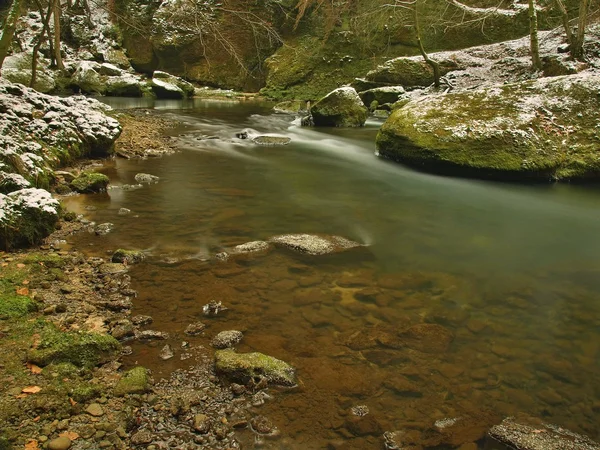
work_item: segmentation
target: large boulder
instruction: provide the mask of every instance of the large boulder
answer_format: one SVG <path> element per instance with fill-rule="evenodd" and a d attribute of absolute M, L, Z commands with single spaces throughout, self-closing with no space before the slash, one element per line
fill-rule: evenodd
<path fill-rule="evenodd" d="M 137 77 L 130 74 L 125 74 L 118 76 L 111 76 L 106 79 L 105 86 L 105 96 L 131 97 L 139 97 L 143 95 L 145 89 L 147 89 L 144 83 Z"/>
<path fill-rule="evenodd" d="M 215 366 L 218 373 L 222 374 L 235 381 L 246 383 L 250 381 L 257 381 L 264 378 L 268 383 L 285 386 L 296 386 L 296 377 L 294 368 L 285 362 L 275 358 L 258 352 L 250 353 L 237 353 L 230 349 L 215 351 Z"/>
<path fill-rule="evenodd" d="M 97 63 L 90 61 L 81 61 L 77 64 L 70 81 L 71 86 L 79 90 L 83 93 L 104 93 L 105 87 L 101 79 L 99 72 L 101 66 Z"/>
<path fill-rule="evenodd" d="M 45 189 L 27 188 L 14 191 L 7 195 L 0 194 L 0 248 L 5 250 L 38 243 L 52 232 L 59 218 L 60 205 Z"/>
<path fill-rule="evenodd" d="M 310 110 L 315 126 L 352 127 L 362 127 L 367 119 L 368 111 L 355 89 L 351 87 L 341 87 L 331 92 L 312 106 Z"/>
<path fill-rule="evenodd" d="M 595 179 L 600 175 L 600 159 L 597 154 L 598 142 L 595 130 L 600 120 L 600 75 L 583 74 L 541 79 L 477 90 L 428 97 L 410 102 L 395 111 L 383 125 L 377 137 L 377 148 L 380 156 L 428 171 L 478 177 L 482 178 L 548 180 Z"/>
<path fill-rule="evenodd" d="M 6 57 L 2 66 L 2 77 L 9 81 L 29 86 L 31 82 L 32 72 L 32 56 L 30 52 L 24 52 L 15 54 Z M 36 79 L 33 88 L 39 92 L 48 93 L 55 89 L 56 84 L 54 79 L 47 70 L 47 65 L 43 59 L 39 59 L 37 64 Z"/>
<path fill-rule="evenodd" d="M 175 99 L 180 99 L 193 97 L 194 93 L 194 86 L 190 83 L 180 78 L 161 71 L 155 71 L 151 83 L 152 89 L 158 98 Z"/>
<path fill-rule="evenodd" d="M 388 61 L 367 73 L 366 78 L 368 81 L 398 85 L 405 87 L 423 87 L 431 85 L 434 81 L 433 70 L 421 57 L 400 57 Z M 437 62 L 439 63 L 441 76 L 452 70 L 458 69 L 458 65 L 454 60 L 445 59 Z"/>
<path fill-rule="evenodd" d="M 372 105 L 373 102 L 377 102 L 377 105 L 381 105 L 385 104 L 394 103 L 399 100 L 399 98 L 405 94 L 405 89 L 401 86 L 388 86 L 386 87 L 382 87 L 370 89 L 359 93 L 359 95 L 365 105 L 368 106 Z"/>

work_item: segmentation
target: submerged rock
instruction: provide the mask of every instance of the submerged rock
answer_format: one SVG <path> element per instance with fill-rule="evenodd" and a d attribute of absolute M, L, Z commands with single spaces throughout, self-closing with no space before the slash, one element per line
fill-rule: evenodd
<path fill-rule="evenodd" d="M 363 126 L 367 118 L 368 112 L 357 92 L 352 87 L 341 87 L 329 93 L 311 107 L 310 111 L 315 126 L 346 127 L 359 127 Z"/>
<path fill-rule="evenodd" d="M 242 332 L 235 330 L 227 330 L 220 332 L 215 336 L 211 342 L 212 346 L 218 349 L 223 349 L 227 348 L 232 347 L 237 344 L 242 340 L 243 336 Z"/>
<path fill-rule="evenodd" d="M 269 250 L 271 246 L 268 242 L 262 241 L 252 241 L 246 243 L 235 246 L 232 251 L 233 254 L 243 254 L 252 253 L 265 252 Z"/>
<path fill-rule="evenodd" d="M 134 176 L 135 180 L 139 183 L 149 183 L 147 184 L 153 183 L 157 183 L 160 178 L 157 176 L 145 173 L 139 173 Z"/>
<path fill-rule="evenodd" d="M 600 89 L 600 76 L 587 74 L 540 79 L 489 88 L 428 97 L 410 102 L 395 111 L 383 125 L 377 137 L 378 155 L 428 171 L 486 178 L 548 180 L 595 179 L 600 175 L 600 161 L 597 157 L 598 142 L 594 128 L 600 119 L 600 99 L 597 94 Z"/>
<path fill-rule="evenodd" d="M 501 424 L 493 426 L 488 433 L 490 438 L 501 443 L 517 450 L 600 450 L 600 445 L 587 437 L 554 425 L 545 423 L 534 419 L 517 419 L 510 417 L 503 420 Z"/>
<path fill-rule="evenodd" d="M 340 252 L 346 250 L 362 246 L 363 245 L 340 236 L 322 236 L 307 234 L 288 234 L 270 237 L 269 242 L 303 253 L 313 255 L 322 255 Z"/>
<path fill-rule="evenodd" d="M 237 353 L 231 349 L 215 351 L 215 365 L 217 372 L 222 374 L 233 380 L 246 384 L 250 381 L 264 379 L 271 384 L 287 386 L 296 386 L 296 380 L 295 371 L 292 366 L 278 359 L 257 352 L 253 353 Z"/>
<path fill-rule="evenodd" d="M 452 332 L 443 326 L 436 324 L 416 324 L 400 334 L 401 341 L 407 346 L 416 350 L 427 353 L 438 353 L 445 352 L 454 338 Z"/>

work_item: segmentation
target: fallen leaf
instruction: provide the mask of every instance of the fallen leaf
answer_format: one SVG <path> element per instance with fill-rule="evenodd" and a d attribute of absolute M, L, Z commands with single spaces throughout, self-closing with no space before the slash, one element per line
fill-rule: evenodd
<path fill-rule="evenodd" d="M 75 432 L 71 431 L 67 431 L 59 434 L 60 437 L 66 437 L 72 441 L 77 439 L 78 437 L 79 439 L 79 434 Z"/>
<path fill-rule="evenodd" d="M 69 403 L 70 401 L 71 406 L 74 406 L 78 403 L 71 398 L 69 398 Z"/>
<path fill-rule="evenodd" d="M 20 399 L 25 398 L 29 395 L 27 394 L 19 394 L 15 396 L 16 399 Z"/>
<path fill-rule="evenodd" d="M 22 268 L 26 267 L 26 265 L 22 263 L 18 263 L 17 266 L 17 268 Z"/>
<path fill-rule="evenodd" d="M 2 267 L 6 267 L 10 264 L 6 263 L 2 263 L 1 267 L 2 265 Z"/>
<path fill-rule="evenodd" d="M 22 287 L 24 288 L 16 289 L 16 294 L 19 295 L 27 296 L 29 293 L 29 289 L 26 287 Z"/>
<path fill-rule="evenodd" d="M 27 285 L 31 282 L 28 280 L 24 280 L 22 283 L 22 285 Z"/>
<path fill-rule="evenodd" d="M 33 439 L 30 439 L 25 445 L 24 449 L 27 450 L 39 450 L 38 441 Z"/>
<path fill-rule="evenodd" d="M 34 394 L 39 392 L 43 389 L 39 386 L 29 386 L 22 389 L 22 393 L 29 394 Z"/>
<path fill-rule="evenodd" d="M 30 370 L 32 374 L 38 374 L 42 373 L 42 368 L 32 363 L 28 363 L 30 362 L 26 363 L 26 367 Z"/>
<path fill-rule="evenodd" d="M 41 418 L 41 416 L 38 416 L 34 418 L 33 421 L 34 422 L 38 422 Z"/>

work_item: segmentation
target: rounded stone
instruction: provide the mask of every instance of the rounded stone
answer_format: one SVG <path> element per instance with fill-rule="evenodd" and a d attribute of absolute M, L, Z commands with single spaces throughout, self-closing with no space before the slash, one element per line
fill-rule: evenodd
<path fill-rule="evenodd" d="M 71 446 L 71 441 L 68 437 L 64 436 L 60 436 L 60 437 L 54 439 L 48 442 L 48 449 L 51 450 L 66 450 L 70 448 Z"/>

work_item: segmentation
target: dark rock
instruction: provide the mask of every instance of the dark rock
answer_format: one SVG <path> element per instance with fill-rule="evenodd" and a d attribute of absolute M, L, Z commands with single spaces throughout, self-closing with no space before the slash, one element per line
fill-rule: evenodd
<path fill-rule="evenodd" d="M 151 316 L 145 315 L 135 315 L 137 316 L 133 316 L 131 320 L 134 325 L 145 325 L 149 324 L 153 322 L 153 318 Z"/>
<path fill-rule="evenodd" d="M 205 330 L 206 326 L 204 323 L 200 322 L 194 322 L 196 323 L 189 324 L 186 328 L 184 332 L 187 335 L 192 336 L 196 336 L 200 334 Z"/>

